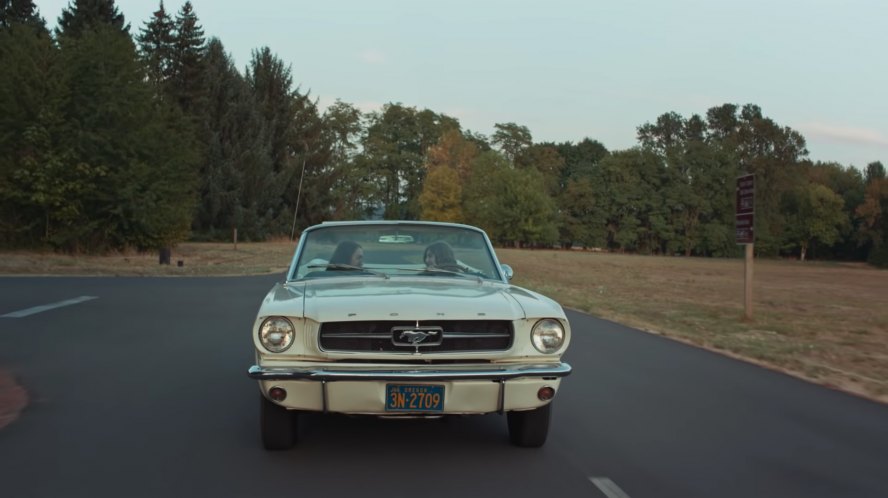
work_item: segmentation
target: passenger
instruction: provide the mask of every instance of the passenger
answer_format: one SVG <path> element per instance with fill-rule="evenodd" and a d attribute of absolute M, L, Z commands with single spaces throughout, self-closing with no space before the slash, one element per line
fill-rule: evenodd
<path fill-rule="evenodd" d="M 440 241 L 431 244 L 425 249 L 424 256 L 424 262 L 429 269 L 437 269 L 460 272 L 464 270 L 457 262 L 452 249 L 447 242 Z"/>
<path fill-rule="evenodd" d="M 345 265 L 359 268 L 363 267 L 363 249 L 358 243 L 351 241 L 344 241 L 337 246 L 329 262 L 330 265 Z"/>

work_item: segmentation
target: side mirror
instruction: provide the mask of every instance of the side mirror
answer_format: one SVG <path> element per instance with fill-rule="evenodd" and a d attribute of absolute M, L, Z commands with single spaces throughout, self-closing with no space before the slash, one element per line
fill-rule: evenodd
<path fill-rule="evenodd" d="M 501 268 L 507 280 L 511 280 L 512 279 L 514 274 L 513 270 L 510 265 L 505 264 L 501 264 Z"/>

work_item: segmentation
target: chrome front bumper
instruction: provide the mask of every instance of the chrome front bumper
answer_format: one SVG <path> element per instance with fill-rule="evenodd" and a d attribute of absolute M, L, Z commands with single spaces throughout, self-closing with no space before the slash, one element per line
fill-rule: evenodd
<path fill-rule="evenodd" d="M 515 409 L 531 409 L 546 403 L 537 399 L 537 390 L 544 386 L 558 388 L 561 378 L 571 374 L 571 365 L 564 363 L 541 364 L 428 366 L 424 368 L 409 365 L 402 368 L 355 366 L 321 366 L 271 367 L 251 366 L 247 375 L 260 382 L 260 389 L 264 394 L 272 387 L 282 387 L 294 395 L 280 404 L 290 409 L 313 411 L 386 415 L 383 405 L 386 382 L 439 382 L 446 386 L 448 399 L 444 414 L 455 413 L 464 414 L 498 412 Z"/>
<path fill-rule="evenodd" d="M 261 381 L 276 380 L 308 380 L 329 382 L 334 381 L 439 381 L 470 380 L 483 380 L 502 381 L 526 377 L 551 378 L 560 378 L 569 375 L 572 369 L 568 363 L 555 363 L 551 364 L 532 364 L 474 367 L 443 367 L 387 369 L 376 369 L 352 367 L 325 367 L 266 368 L 256 365 L 249 368 L 248 373 L 250 378 Z"/>

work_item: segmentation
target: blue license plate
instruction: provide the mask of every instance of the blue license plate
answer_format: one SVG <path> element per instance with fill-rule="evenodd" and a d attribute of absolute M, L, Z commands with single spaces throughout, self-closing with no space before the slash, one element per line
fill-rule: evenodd
<path fill-rule="evenodd" d="M 386 384 L 386 411 L 403 412 L 442 412 L 444 405 L 444 385 L 439 385 Z"/>

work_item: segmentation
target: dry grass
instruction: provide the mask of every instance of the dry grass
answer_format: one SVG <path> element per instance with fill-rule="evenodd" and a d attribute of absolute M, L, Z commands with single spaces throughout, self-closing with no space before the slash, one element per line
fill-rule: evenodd
<path fill-rule="evenodd" d="M 634 256 L 587 252 L 499 249 L 500 259 L 515 269 L 514 283 L 545 293 L 568 307 L 780 369 L 819 382 L 888 402 L 888 273 L 857 264 L 803 263 L 792 261 L 755 261 L 753 322 L 743 322 L 743 261 L 708 259 Z M 285 271 L 295 245 L 291 241 L 259 243 L 239 243 L 236 251 L 231 243 L 185 243 L 173 248 L 172 265 L 158 265 L 158 254 L 116 254 L 102 257 L 8 252 L 0 254 L 0 274 L 185 276 L 262 274 Z"/>
<path fill-rule="evenodd" d="M 260 274 L 283 272 L 289 266 L 296 243 L 284 240 L 264 243 L 238 243 L 236 250 L 232 243 L 184 243 L 172 248 L 171 265 L 160 265 L 158 253 L 121 253 L 102 256 L 76 256 L 51 253 L 11 252 L 0 253 L 0 274 L 9 275 L 78 275 L 101 276 L 214 276 Z M 182 260 L 183 266 L 179 267 L 177 262 Z"/>
<path fill-rule="evenodd" d="M 888 273 L 859 264 L 846 264 L 756 260 L 754 264 L 753 306 L 754 320 L 743 322 L 743 260 L 652 257 L 566 251 L 525 251 L 502 249 L 498 251 L 501 261 L 514 266 L 516 284 L 532 288 L 557 299 L 565 306 L 781 369 L 808 379 L 888 402 Z"/>

